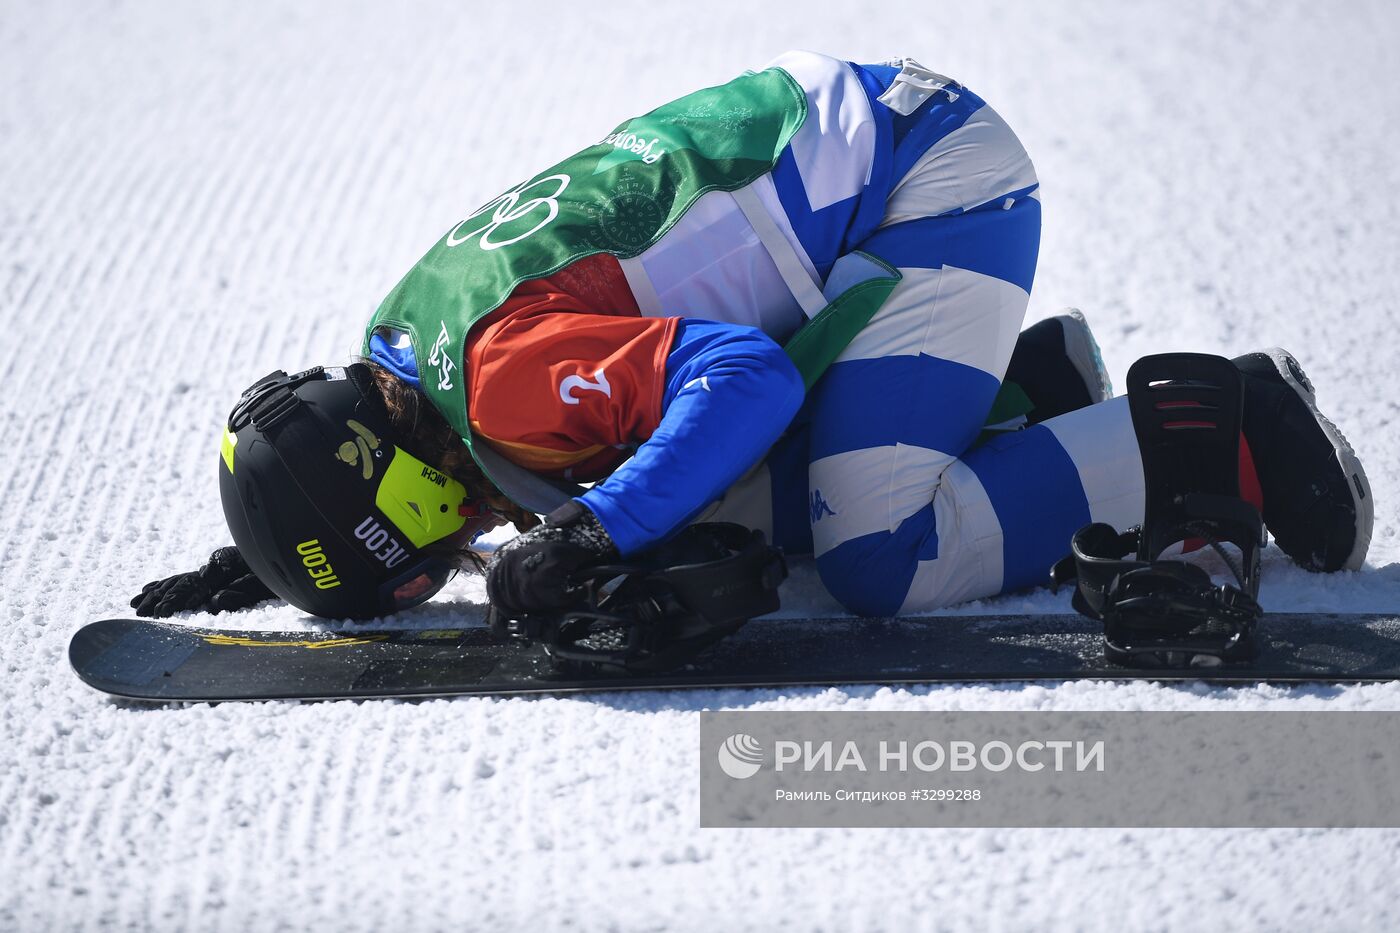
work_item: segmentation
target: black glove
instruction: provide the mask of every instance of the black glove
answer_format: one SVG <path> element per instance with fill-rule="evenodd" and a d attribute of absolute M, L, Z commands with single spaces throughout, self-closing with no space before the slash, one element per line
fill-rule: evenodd
<path fill-rule="evenodd" d="M 595 515 L 578 500 L 572 500 L 546 517 L 545 523 L 521 534 L 496 550 L 485 569 L 487 594 L 494 608 L 513 617 L 525 614 L 555 612 L 567 608 L 578 600 L 569 583 L 570 576 L 579 569 L 616 560 L 619 554 L 612 540 Z"/>
<path fill-rule="evenodd" d="M 181 611 L 201 610 L 213 613 L 244 608 L 276 596 L 251 571 L 236 546 L 215 549 L 206 565 L 197 571 L 174 575 L 148 584 L 130 602 L 138 616 L 164 618 Z"/>

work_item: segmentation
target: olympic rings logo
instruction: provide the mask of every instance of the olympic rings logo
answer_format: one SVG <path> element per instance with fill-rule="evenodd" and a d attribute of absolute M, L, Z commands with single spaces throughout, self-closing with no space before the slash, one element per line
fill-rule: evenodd
<path fill-rule="evenodd" d="M 560 207 L 557 199 L 568 186 L 571 180 L 569 175 L 561 173 L 523 184 L 490 201 L 457 225 L 447 236 L 446 247 L 455 247 L 477 236 L 482 250 L 494 250 L 522 241 L 545 227 L 557 217 Z M 531 217 L 539 216 L 534 225 L 508 239 L 494 240 L 491 236 L 502 226 Z M 549 194 L 521 200 L 526 193 L 552 183 L 555 187 Z M 485 223 L 465 232 L 463 228 L 490 213 Z"/>

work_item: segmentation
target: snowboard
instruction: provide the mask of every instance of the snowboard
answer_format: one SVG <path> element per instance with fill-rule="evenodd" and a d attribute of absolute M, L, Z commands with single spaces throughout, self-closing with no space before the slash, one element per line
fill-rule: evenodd
<path fill-rule="evenodd" d="M 1204 681 L 1236 684 L 1382 681 L 1400 678 L 1400 615 L 1318 614 L 1267 614 L 1260 627 L 1261 652 L 1252 662 L 1182 669 L 1138 669 L 1115 666 L 1104 660 L 1101 624 L 1077 615 L 949 616 L 880 620 L 845 618 L 758 618 L 676 671 L 645 675 L 557 669 L 540 646 L 500 640 L 486 627 L 390 630 L 361 627 L 331 631 L 279 632 L 222 630 L 135 619 L 110 619 L 87 624 L 71 638 L 69 660 L 83 682 L 115 697 L 154 702 L 505 695 L 658 689 L 1024 681 L 1107 680 Z"/>

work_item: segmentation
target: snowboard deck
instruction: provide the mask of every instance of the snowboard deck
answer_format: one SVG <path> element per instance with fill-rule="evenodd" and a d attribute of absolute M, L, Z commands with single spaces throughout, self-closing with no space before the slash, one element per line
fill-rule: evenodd
<path fill-rule="evenodd" d="M 505 695 L 658 689 L 1026 681 L 1105 680 L 1202 681 L 1234 684 L 1386 681 L 1400 678 L 1400 614 L 1267 614 L 1260 626 L 1261 653 L 1247 664 L 1180 669 L 1124 668 L 1103 659 L 1101 625 L 1077 615 L 948 616 L 882 620 L 843 618 L 757 619 L 678 670 L 658 675 L 557 672 L 540 647 L 495 639 L 488 628 L 384 630 L 366 627 L 328 631 L 280 632 L 218 630 L 145 620 L 111 619 L 89 623 L 73 636 L 68 653 L 75 672 L 87 685 L 121 698 L 157 702 Z"/>

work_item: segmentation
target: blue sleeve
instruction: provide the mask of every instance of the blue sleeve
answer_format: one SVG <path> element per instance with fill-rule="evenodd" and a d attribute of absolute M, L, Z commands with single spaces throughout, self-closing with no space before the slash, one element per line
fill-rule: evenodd
<path fill-rule="evenodd" d="M 659 542 L 686 525 L 763 457 L 800 409 L 804 394 L 803 380 L 788 356 L 772 339 L 754 327 L 685 318 L 679 326 L 666 366 L 666 388 L 660 425 L 627 462 L 580 498 L 601 521 L 624 557 Z"/>

